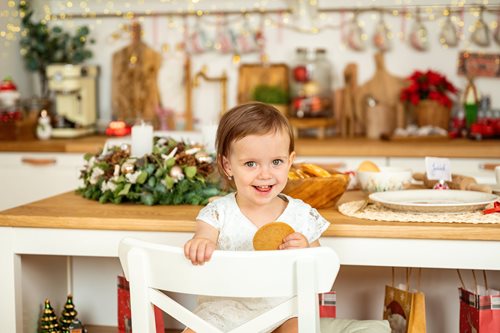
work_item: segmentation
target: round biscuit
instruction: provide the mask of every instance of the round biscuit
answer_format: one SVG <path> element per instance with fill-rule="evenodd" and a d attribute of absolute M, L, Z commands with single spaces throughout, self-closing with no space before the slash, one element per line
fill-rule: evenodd
<path fill-rule="evenodd" d="M 279 245 L 283 243 L 283 239 L 290 234 L 295 232 L 293 228 L 287 224 L 283 222 L 272 222 L 267 224 L 266 224 L 258 229 L 253 238 L 253 245 L 255 250 L 278 250 Z"/>

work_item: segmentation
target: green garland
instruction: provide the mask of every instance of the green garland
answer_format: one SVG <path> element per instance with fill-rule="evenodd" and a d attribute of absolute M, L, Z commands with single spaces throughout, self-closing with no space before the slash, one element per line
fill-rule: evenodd
<path fill-rule="evenodd" d="M 205 205 L 210 197 L 226 194 L 220 189 L 219 180 L 215 171 L 214 156 L 206 152 L 203 146 L 190 144 L 185 142 L 179 142 L 171 138 L 154 138 L 153 153 L 140 158 L 134 158 L 130 156 L 130 149 L 128 145 L 117 146 L 111 148 L 107 151 L 95 155 L 85 154 L 86 163 L 80 175 L 84 185 L 76 191 L 87 199 L 97 200 L 102 203 L 110 202 L 117 204 L 124 202 L 135 202 L 147 205 L 178 205 L 182 204 Z"/>

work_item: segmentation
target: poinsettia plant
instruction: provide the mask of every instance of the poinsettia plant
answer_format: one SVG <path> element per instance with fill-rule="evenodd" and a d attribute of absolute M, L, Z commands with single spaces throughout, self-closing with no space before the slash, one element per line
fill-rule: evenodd
<path fill-rule="evenodd" d="M 80 176 L 83 181 L 83 186 L 77 190 L 83 197 L 105 203 L 137 202 L 147 205 L 171 205 L 186 204 L 199 205 L 206 204 L 211 197 L 223 194 L 219 186 L 219 178 L 216 176 L 214 158 L 212 154 L 207 153 L 202 145 L 193 144 L 177 141 L 171 138 L 154 137 L 153 152 L 140 158 L 131 158 L 129 145 L 116 146 L 95 155 L 89 154 L 84 155 L 86 162 Z"/>
<path fill-rule="evenodd" d="M 409 85 L 401 91 L 400 97 L 401 101 L 408 102 L 416 106 L 421 100 L 433 100 L 446 107 L 451 107 L 452 103 L 450 96 L 457 93 L 457 88 L 452 83 L 448 81 L 446 77 L 438 72 L 431 70 L 425 71 L 427 72 L 416 71 L 410 76 L 408 77 Z"/>

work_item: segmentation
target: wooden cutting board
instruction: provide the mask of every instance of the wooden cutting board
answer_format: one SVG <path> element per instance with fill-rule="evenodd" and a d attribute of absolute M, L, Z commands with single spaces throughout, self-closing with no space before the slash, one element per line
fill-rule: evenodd
<path fill-rule="evenodd" d="M 367 108 L 366 99 L 370 96 L 374 98 L 378 103 L 377 105 L 383 106 L 386 111 L 384 114 L 385 119 L 381 123 L 392 123 L 394 127 L 406 127 L 404 119 L 403 105 L 400 101 L 400 92 L 407 84 L 405 79 L 391 74 L 386 70 L 383 53 L 379 52 L 375 54 L 376 69 L 373 77 L 359 87 L 356 92 L 356 106 L 357 118 L 364 122 L 365 130 L 368 125 L 367 122 L 367 114 L 370 110 Z M 386 131 L 381 129 L 380 132 Z"/>
<path fill-rule="evenodd" d="M 237 99 L 238 103 L 243 103 L 251 101 L 253 92 L 256 86 L 261 85 L 279 86 L 286 91 L 289 91 L 289 70 L 286 64 L 260 64 L 242 64 L 239 68 L 238 86 Z"/>

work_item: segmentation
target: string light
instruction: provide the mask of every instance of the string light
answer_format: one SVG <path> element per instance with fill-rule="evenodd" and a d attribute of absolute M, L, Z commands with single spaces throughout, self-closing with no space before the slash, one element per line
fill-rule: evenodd
<path fill-rule="evenodd" d="M 138 15 L 150 16 L 163 15 L 159 8 L 166 8 L 162 5 L 167 4 L 174 9 L 164 16 L 169 17 L 167 25 L 170 30 L 182 31 L 182 24 L 178 24 L 171 18 L 176 16 L 195 15 L 199 17 L 206 17 L 218 12 L 223 12 L 229 8 L 236 8 L 234 2 L 226 1 L 223 5 L 201 0 L 156 0 L 156 6 L 153 0 L 149 1 L 141 0 L 130 1 L 116 0 L 65 0 L 43 5 L 42 21 L 46 23 L 53 21 L 71 21 L 77 17 L 100 20 L 93 22 L 93 26 L 102 25 L 102 17 L 108 17 L 113 16 L 127 20 L 136 19 Z M 452 11 L 456 13 L 463 8 L 468 14 L 478 18 L 481 6 L 485 7 L 485 12 L 496 13 L 500 11 L 500 7 L 491 1 L 485 0 L 475 4 L 468 4 L 463 0 L 451 0 L 452 9 L 441 12 L 437 10 L 442 6 L 430 5 L 414 6 L 410 0 L 394 0 L 395 6 L 355 8 L 339 9 L 341 8 L 325 9 L 319 8 L 319 0 L 305 0 L 309 5 L 317 7 L 318 14 L 317 22 L 322 23 L 307 32 L 314 34 L 327 29 L 339 29 L 340 26 L 335 18 L 341 10 L 348 12 L 355 9 L 364 12 L 370 12 L 373 20 L 377 17 L 375 12 L 384 11 L 395 17 L 404 15 L 406 19 L 412 19 L 414 15 L 414 10 L 403 10 L 397 7 L 424 8 L 425 15 L 422 15 L 422 20 L 434 21 L 440 18 L 450 15 L 453 22 L 459 29 L 472 29 L 465 26 L 464 20 L 457 15 L 451 15 Z M 234 10 L 232 14 L 254 18 L 258 16 L 257 12 L 247 13 L 255 10 L 265 13 L 273 12 L 271 15 L 267 14 L 264 24 L 267 27 L 297 30 L 293 25 L 288 8 L 283 8 L 281 13 L 269 8 L 271 1 L 263 0 L 255 0 L 248 5 L 247 9 L 241 8 Z M 19 38 L 21 30 L 17 25 L 10 21 L 23 16 L 17 9 L 18 2 L 26 1 L 7 0 L 7 9 L 0 11 L 0 18 L 7 18 L 0 27 L 0 41 L 15 40 Z M 488 25 L 492 30 L 497 28 L 498 24 L 496 20 L 492 20 Z M 51 8 L 57 9 L 57 13 L 51 12 Z M 203 25 L 212 25 L 204 21 Z M 374 5 L 377 1 L 371 0 Z M 459 38 L 463 39 L 462 33 Z M 143 8 L 142 12 L 137 10 Z M 100 8 L 99 13 L 96 8 Z"/>

